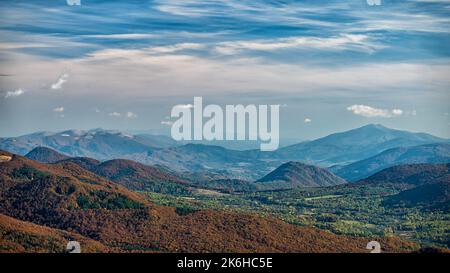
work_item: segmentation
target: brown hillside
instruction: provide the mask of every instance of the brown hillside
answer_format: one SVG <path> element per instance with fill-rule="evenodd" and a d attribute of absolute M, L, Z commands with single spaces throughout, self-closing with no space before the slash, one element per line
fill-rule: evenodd
<path fill-rule="evenodd" d="M 93 171 L 99 175 L 107 178 L 126 187 L 126 188 L 134 190 L 153 190 L 159 184 L 164 184 L 168 186 L 167 184 L 174 184 L 187 186 L 188 183 L 167 172 L 156 167 L 149 166 L 129 160 L 121 159 L 117 159 L 113 160 L 107 161 L 96 166 Z"/>
<path fill-rule="evenodd" d="M 69 156 L 65 155 L 54 150 L 46 147 L 36 147 L 24 156 L 30 159 L 44 163 L 52 163 L 63 160 L 69 158 Z"/>
<path fill-rule="evenodd" d="M 10 161 L 0 163 L 0 213 L 22 220 L 74 233 L 95 240 L 116 251 L 157 252 L 366 252 L 365 247 L 370 238 L 355 238 L 336 235 L 313 228 L 304 228 L 292 225 L 276 219 L 241 213 L 205 210 L 180 212 L 174 208 L 154 206 L 144 200 L 140 196 L 95 175 L 71 163 L 63 166 L 42 164 L 19 156 L 14 155 Z M 393 238 L 381 238 L 382 245 L 386 251 L 396 252 L 415 250 L 419 248 L 414 244 Z M 8 244 L 24 244 L 20 236 L 7 239 Z M 54 250 L 45 245 L 38 246 L 49 251 Z M 24 251 L 38 251 L 24 246 Z M 88 181 L 82 181 L 84 176 L 88 176 Z"/>
<path fill-rule="evenodd" d="M 100 243 L 74 233 L 50 228 L 19 220 L 0 214 L 0 252 L 5 253 L 9 252 L 13 253 L 22 252 L 42 252 L 61 253 L 65 252 L 68 241 L 74 240 L 79 242 L 82 247 L 82 252 L 87 253 L 107 252 L 109 249 Z"/>

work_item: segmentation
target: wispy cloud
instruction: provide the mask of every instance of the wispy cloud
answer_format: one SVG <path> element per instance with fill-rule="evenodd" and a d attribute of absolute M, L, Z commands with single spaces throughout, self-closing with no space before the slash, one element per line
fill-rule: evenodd
<path fill-rule="evenodd" d="M 155 47 L 149 48 L 148 51 L 150 53 L 160 54 L 164 54 L 171 53 L 183 50 L 191 50 L 189 49 L 196 50 L 205 48 L 205 45 L 197 43 L 179 43 L 181 44 L 176 44 L 172 45 Z"/>
<path fill-rule="evenodd" d="M 267 40 L 223 42 L 218 45 L 215 49 L 218 52 L 222 54 L 234 54 L 243 50 L 250 50 L 271 51 L 283 49 L 296 48 L 324 49 L 333 50 L 361 50 L 371 52 L 377 49 L 383 48 L 383 46 L 374 42 L 368 35 L 354 34 L 341 34 L 343 35 L 332 37 L 293 37 Z"/>
<path fill-rule="evenodd" d="M 138 33 L 125 33 L 121 34 L 106 34 L 86 35 L 81 36 L 84 38 L 108 39 L 119 39 L 130 40 L 143 39 L 160 38 L 161 36 L 162 35 L 158 34 Z"/>
<path fill-rule="evenodd" d="M 26 92 L 22 89 L 18 89 L 14 91 L 7 91 L 6 95 L 5 93 L 5 98 L 16 97 L 23 95 Z"/>
<path fill-rule="evenodd" d="M 403 110 L 399 109 L 391 109 L 393 110 L 375 108 L 370 106 L 364 105 L 354 105 L 347 107 L 347 110 L 353 112 L 353 114 L 371 118 L 372 117 L 377 117 L 388 118 L 400 116 L 403 114 Z"/>
<path fill-rule="evenodd" d="M 305 118 L 304 121 L 304 123 L 311 123 L 312 121 L 313 120 L 309 118 Z"/>
<path fill-rule="evenodd" d="M 65 108 L 61 106 L 59 107 L 57 107 L 53 109 L 53 112 L 60 113 L 64 112 Z"/>
<path fill-rule="evenodd" d="M 132 112 L 128 112 L 124 115 L 128 118 L 132 118 L 130 119 L 137 118 L 137 114 L 136 114 Z"/>
<path fill-rule="evenodd" d="M 134 119 L 138 117 L 138 115 L 136 113 L 129 111 L 124 113 L 123 114 L 119 112 L 114 112 L 108 113 L 108 116 L 115 117 L 124 117 L 130 119 Z"/>
<path fill-rule="evenodd" d="M 58 90 L 62 88 L 63 86 L 68 80 L 69 75 L 66 73 L 64 73 L 58 78 L 56 82 L 51 85 L 51 89 L 54 90 Z"/>
<path fill-rule="evenodd" d="M 121 113 L 117 112 L 112 112 L 108 114 L 109 116 L 114 117 L 121 117 L 122 116 Z"/>

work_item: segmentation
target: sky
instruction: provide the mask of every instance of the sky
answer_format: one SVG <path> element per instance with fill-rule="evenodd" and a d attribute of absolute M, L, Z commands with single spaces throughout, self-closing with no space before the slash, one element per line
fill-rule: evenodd
<path fill-rule="evenodd" d="M 274 0 L 183 0 L 119 1 L 81 0 L 79 5 L 68 5 L 77 1 L 56 0 L 14 1 L 0 0 L 0 136 L 13 136 L 39 131 L 53 131 L 96 128 L 168 132 L 172 121 L 169 117 L 172 106 L 180 104 L 193 104 L 193 96 L 202 96 L 205 104 L 280 104 L 280 138 L 306 140 L 372 123 L 379 123 L 392 128 L 426 132 L 450 139 L 450 0 L 383 0 L 379 6 L 368 5 L 366 0 L 329 1 L 311 0 L 304 1 Z"/>

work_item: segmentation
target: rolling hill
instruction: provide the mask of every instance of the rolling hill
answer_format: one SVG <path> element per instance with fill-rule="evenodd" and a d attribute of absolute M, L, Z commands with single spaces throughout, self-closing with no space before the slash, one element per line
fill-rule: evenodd
<path fill-rule="evenodd" d="M 177 194 L 190 192 L 189 187 L 189 183 L 160 168 L 144 165 L 130 160 L 120 159 L 116 159 L 114 160 L 110 160 L 99 164 L 92 168 L 93 172 L 99 175 L 107 178 L 129 189 L 133 190 Z"/>
<path fill-rule="evenodd" d="M 161 168 L 144 165 L 130 160 L 120 159 L 116 159 L 103 162 L 87 157 L 77 157 L 71 158 L 61 154 L 49 148 L 43 147 L 37 147 L 27 154 L 26 157 L 44 163 L 53 163 L 71 173 L 74 171 L 74 164 L 88 171 L 117 183 L 131 190 L 144 191 L 150 191 L 162 193 L 189 193 L 188 183 Z"/>
<path fill-rule="evenodd" d="M 449 180 L 432 183 L 425 184 L 408 190 L 403 191 L 396 195 L 388 197 L 383 203 L 388 206 L 403 207 L 421 207 L 427 209 L 437 210 L 442 210 L 448 213 L 450 212 L 450 180 Z"/>
<path fill-rule="evenodd" d="M 27 158 L 44 163 L 53 163 L 64 160 L 70 158 L 69 156 L 60 153 L 52 149 L 45 147 L 37 147 L 25 155 Z"/>
<path fill-rule="evenodd" d="M 86 157 L 73 157 L 66 159 L 54 163 L 64 164 L 68 163 L 72 163 L 77 165 L 85 169 L 93 172 L 94 171 L 95 171 L 96 166 L 98 166 L 101 162 L 95 159 Z"/>
<path fill-rule="evenodd" d="M 91 253 L 107 252 L 112 251 L 98 242 L 75 233 L 56 229 L 34 224 L 29 222 L 22 221 L 0 214 L 0 253 L 65 253 L 68 241 L 78 241 L 82 247 L 82 253 Z"/>
<path fill-rule="evenodd" d="M 420 186 L 426 184 L 448 181 L 450 181 L 450 163 L 445 164 L 416 164 L 400 165 L 387 168 L 367 178 L 362 180 L 357 183 L 392 183 L 405 184 L 413 186 Z"/>
<path fill-rule="evenodd" d="M 389 196 L 383 201 L 384 206 L 395 207 L 410 207 L 426 209 L 435 209 L 449 211 L 450 207 L 450 163 L 445 164 L 420 164 L 400 165 L 387 168 L 373 175 L 354 184 L 370 185 L 372 184 L 377 186 L 382 185 L 392 185 L 401 191 L 397 194 Z"/>

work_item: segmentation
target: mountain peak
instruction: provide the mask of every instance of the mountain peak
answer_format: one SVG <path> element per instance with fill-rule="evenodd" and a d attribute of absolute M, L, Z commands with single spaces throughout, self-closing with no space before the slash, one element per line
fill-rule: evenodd
<path fill-rule="evenodd" d="M 373 124 L 368 124 L 359 128 L 356 129 L 368 128 L 377 129 L 381 129 L 386 130 L 384 129 L 392 130 L 394 130 L 383 125 L 378 123 L 376 124 L 371 123 Z"/>
<path fill-rule="evenodd" d="M 341 178 L 336 176 L 328 171 L 319 167 L 309 165 L 299 162 L 290 161 L 282 165 L 270 173 L 257 181 L 260 182 L 277 182 L 290 184 L 293 187 L 308 187 L 331 186 L 346 183 L 346 181 Z"/>

